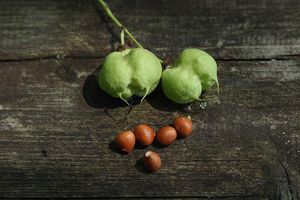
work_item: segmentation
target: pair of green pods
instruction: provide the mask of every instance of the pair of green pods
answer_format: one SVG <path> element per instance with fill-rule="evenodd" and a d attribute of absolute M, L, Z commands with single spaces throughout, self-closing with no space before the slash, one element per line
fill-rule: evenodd
<path fill-rule="evenodd" d="M 163 72 L 160 61 L 156 56 L 146 49 L 140 48 L 133 48 L 122 51 L 112 52 L 107 56 L 99 73 L 98 80 L 100 88 L 112 96 L 124 100 L 127 104 L 127 99 L 134 95 L 142 97 L 142 100 L 156 88 L 161 78 L 162 82 L 162 88 L 166 96 L 174 102 L 182 104 L 189 103 L 198 100 L 203 90 L 207 90 L 215 84 L 218 86 L 217 71 L 217 65 L 214 59 L 204 51 L 196 49 L 187 49 L 182 52 L 175 61 L 173 66 L 169 66 Z"/>

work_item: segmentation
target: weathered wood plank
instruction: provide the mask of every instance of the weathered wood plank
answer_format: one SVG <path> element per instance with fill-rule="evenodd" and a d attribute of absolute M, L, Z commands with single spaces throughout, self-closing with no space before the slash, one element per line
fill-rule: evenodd
<path fill-rule="evenodd" d="M 96 69 L 101 65 L 102 59 L 49 59 L 21 62 L 0 62 L 0 193 L 2 197 L 46 197 L 50 198 L 61 197 L 164 197 L 216 197 L 232 199 L 295 199 L 299 198 L 300 170 L 299 149 L 300 111 L 300 74 L 299 60 L 247 61 L 219 61 L 219 71 L 221 80 L 221 95 L 202 110 L 203 105 L 196 103 L 184 107 L 173 104 L 165 98 L 159 90 L 149 96 L 145 102 L 134 106 L 128 114 L 128 107 L 120 102 L 100 92 L 95 79 Z M 128 155 L 119 154 L 110 142 L 118 131 L 131 128 L 139 122 L 147 122 L 156 129 L 171 122 L 173 118 L 180 114 L 188 114 L 192 116 L 196 127 L 192 137 L 180 140 L 166 149 L 156 145 L 143 149 L 139 148 Z M 160 153 L 163 161 L 163 168 L 157 173 L 148 174 L 144 172 L 139 159 L 147 149 L 154 149 Z"/>
<path fill-rule="evenodd" d="M 300 54 L 300 3 L 296 0 L 257 0 L 253 1 L 241 0 L 224 1 L 220 0 L 188 0 L 183 3 L 179 0 L 129 0 L 125 2 L 117 0 L 107 0 L 108 3 L 116 14 L 140 41 L 146 47 L 151 49 L 160 56 L 175 53 L 187 47 L 195 47 L 209 50 L 216 58 L 225 59 L 247 59 L 280 57 Z M 102 57 L 111 51 L 117 43 L 118 30 L 107 26 L 104 14 L 95 1 L 66 0 L 62 1 L 10 0 L 12 1 L 0 1 L 0 60 L 12 60 L 62 56 L 75 57 Z"/>
<path fill-rule="evenodd" d="M 210 0 L 199 1 L 159 0 L 149 0 L 107 1 L 112 9 L 145 46 L 151 49 L 161 57 L 168 55 L 175 57 L 176 53 L 186 47 L 204 48 L 219 59 L 221 95 L 206 106 L 196 103 L 184 107 L 173 104 L 165 98 L 159 90 L 149 96 L 144 103 L 137 105 L 130 111 L 123 103 L 100 92 L 95 79 L 96 68 L 100 66 L 103 57 L 117 46 L 117 31 L 106 23 L 106 19 L 95 1 L 64 0 L 60 1 L 13 0 L 0 2 L 0 100 L 0 197 L 45 197 L 49 198 L 62 197 L 180 197 L 238 199 L 299 199 L 300 177 L 299 143 L 300 117 L 300 65 L 298 57 L 300 50 L 300 3 L 295 0 L 232 1 Z M 180 140 L 166 149 L 156 145 L 143 149 L 139 148 L 127 156 L 118 153 L 111 141 L 119 130 L 133 128 L 138 122 L 147 122 L 156 129 L 170 122 L 178 114 L 190 114 L 197 126 L 192 137 Z M 155 149 L 162 155 L 163 167 L 158 173 L 146 174 L 138 160 L 147 149 Z M 92 59 L 63 59 L 63 57 L 80 58 L 96 57 Z"/>

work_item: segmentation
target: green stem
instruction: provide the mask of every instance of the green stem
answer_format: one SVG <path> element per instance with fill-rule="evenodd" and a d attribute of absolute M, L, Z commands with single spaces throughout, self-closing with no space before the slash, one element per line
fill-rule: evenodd
<path fill-rule="evenodd" d="M 121 46 L 125 45 L 124 36 L 124 29 L 122 29 L 120 36 L 121 45 L 123 45 Z"/>
<path fill-rule="evenodd" d="M 101 5 L 106 13 L 116 25 L 120 28 L 124 30 L 124 31 L 138 47 L 143 48 L 142 46 L 134 37 L 122 23 L 114 16 L 109 7 L 104 1 L 105 0 L 98 0 L 98 1 Z"/>

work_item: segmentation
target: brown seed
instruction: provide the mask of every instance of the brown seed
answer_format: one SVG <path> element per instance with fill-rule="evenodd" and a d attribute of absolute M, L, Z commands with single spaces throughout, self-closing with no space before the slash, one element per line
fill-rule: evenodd
<path fill-rule="evenodd" d="M 136 126 L 133 132 L 134 132 L 137 142 L 138 142 L 143 145 L 150 145 L 153 141 L 155 137 L 155 133 L 153 129 L 147 125 L 143 124 L 139 124 L 141 125 Z"/>
<path fill-rule="evenodd" d="M 156 153 L 152 151 L 147 151 L 144 155 L 144 164 L 146 169 L 150 171 L 158 171 L 160 169 L 161 165 L 161 160 L 160 156 Z"/>
<path fill-rule="evenodd" d="M 187 117 L 178 117 L 178 119 L 177 117 L 173 123 L 174 126 L 177 132 L 181 137 L 185 137 L 189 136 L 192 132 L 193 127 L 192 126 L 192 122 L 191 118 Z"/>
<path fill-rule="evenodd" d="M 157 133 L 157 141 L 162 144 L 165 145 L 169 145 L 173 143 L 176 139 L 177 137 L 177 133 L 175 129 L 173 127 L 169 126 L 165 126 L 165 127 L 160 128 Z"/>
<path fill-rule="evenodd" d="M 118 133 L 118 134 L 115 139 L 115 141 L 118 147 L 121 151 L 127 152 L 131 152 L 133 149 L 135 145 L 135 141 L 136 141 L 134 133 L 131 131 L 125 131 Z"/>

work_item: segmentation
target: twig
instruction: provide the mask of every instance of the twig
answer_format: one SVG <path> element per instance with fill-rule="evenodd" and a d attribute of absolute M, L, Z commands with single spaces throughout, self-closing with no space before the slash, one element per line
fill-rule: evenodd
<path fill-rule="evenodd" d="M 123 30 L 121 31 L 124 31 L 138 47 L 143 48 L 142 46 L 134 37 L 122 23 L 114 16 L 109 7 L 104 1 L 105 0 L 98 0 L 98 1 L 101 5 L 106 13 L 117 26 Z M 122 42 L 122 37 L 121 39 L 121 44 Z"/>

